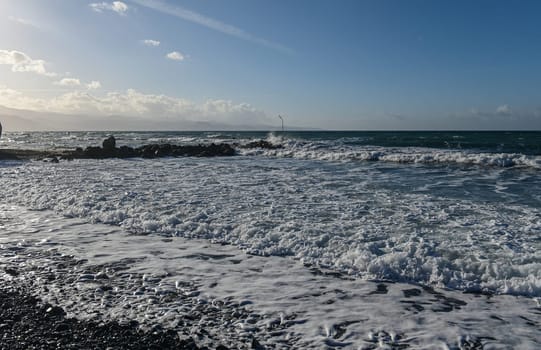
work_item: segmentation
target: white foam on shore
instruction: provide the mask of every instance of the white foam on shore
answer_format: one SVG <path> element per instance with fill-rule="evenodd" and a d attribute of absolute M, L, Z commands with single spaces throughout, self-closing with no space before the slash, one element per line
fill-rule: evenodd
<path fill-rule="evenodd" d="M 2 205 L 0 209 L 0 264 L 17 267 L 21 274 L 14 278 L 0 270 L 0 280 L 32 280 L 34 291 L 47 300 L 64 306 L 71 316 L 126 320 L 163 324 L 167 327 L 179 327 L 179 321 L 198 305 L 170 303 L 155 304 L 157 293 L 190 284 L 196 284 L 195 297 L 189 300 L 195 304 L 223 300 L 233 301 L 264 317 L 253 323 L 249 319 L 234 324 L 238 335 L 245 333 L 253 334 L 271 348 L 288 348 L 319 349 L 329 347 L 349 349 L 368 349 L 407 346 L 412 349 L 467 348 L 481 342 L 487 348 L 501 349 L 508 348 L 537 349 L 541 343 L 538 327 L 541 321 L 541 310 L 536 299 L 503 295 L 490 297 L 443 290 L 424 290 L 416 285 L 374 282 L 315 274 L 298 262 L 287 258 L 248 256 L 233 246 L 212 244 L 205 240 L 176 238 L 166 239 L 154 235 L 134 236 L 116 227 L 97 224 L 87 224 L 78 219 L 66 219 L 47 211 L 35 212 L 18 207 Z M 90 270 L 92 266 L 112 266 L 128 259 L 130 263 L 116 274 L 107 272 L 116 302 L 112 303 L 101 294 Z M 89 259 L 86 263 L 79 264 L 71 273 L 77 275 L 70 281 L 45 278 L 64 268 L 56 258 L 63 254 L 73 255 L 77 259 Z M 202 319 L 200 326 L 212 334 L 223 335 L 225 327 L 217 320 Z M 256 329 L 266 330 L 274 324 L 282 324 L 283 330 L 265 333 L 266 340 Z M 234 344 L 239 348 L 250 348 L 249 343 L 242 343 Z M 134 283 L 134 277 L 143 281 Z"/>
<path fill-rule="evenodd" d="M 0 197 L 3 201 L 41 210 L 51 210 L 68 217 L 78 217 L 90 222 L 113 224 L 135 233 L 154 233 L 227 242 L 253 254 L 289 256 L 304 263 L 320 265 L 364 279 L 386 279 L 398 282 L 410 282 L 469 291 L 486 291 L 494 293 L 533 296 L 541 296 L 541 213 L 538 208 L 517 202 L 486 201 L 473 195 L 459 198 L 447 194 L 443 197 L 421 188 L 432 184 L 422 180 L 412 182 L 421 187 L 419 191 L 403 191 L 388 185 L 396 182 L 398 187 L 405 181 L 401 174 L 378 166 L 348 166 L 322 162 L 246 157 L 203 159 L 191 158 L 144 160 L 80 160 L 52 165 L 36 162 L 0 168 Z M 481 171 L 463 176 L 445 175 L 446 191 L 479 191 L 476 183 L 464 184 L 475 180 L 483 185 L 486 176 L 502 177 L 498 168 L 491 172 Z M 502 186 L 496 186 L 493 193 L 502 192 Z"/>

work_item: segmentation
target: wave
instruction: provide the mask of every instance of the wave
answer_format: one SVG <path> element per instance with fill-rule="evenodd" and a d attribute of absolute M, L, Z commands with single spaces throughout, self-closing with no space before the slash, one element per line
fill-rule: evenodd
<path fill-rule="evenodd" d="M 282 145 L 282 148 L 274 149 L 244 149 L 239 151 L 240 154 L 248 156 L 253 155 L 272 157 L 342 162 L 347 161 L 378 161 L 396 163 L 423 164 L 448 164 L 499 167 L 521 167 L 541 169 L 541 156 L 527 155 L 516 153 L 498 153 L 478 152 L 471 150 L 453 150 L 410 147 L 353 146 L 339 140 L 332 142 L 309 142 L 302 140 L 287 138 L 278 135 L 270 134 L 265 140 L 275 145 Z"/>

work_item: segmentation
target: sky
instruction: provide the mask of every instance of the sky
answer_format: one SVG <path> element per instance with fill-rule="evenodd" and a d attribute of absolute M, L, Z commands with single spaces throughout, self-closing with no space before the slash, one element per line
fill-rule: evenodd
<path fill-rule="evenodd" d="M 283 116 L 286 127 L 369 130 L 500 129 L 541 130 L 541 1 L 460 0 L 454 1 L 432 0 L 150 0 L 101 1 L 69 0 L 0 0 L 0 108 L 0 112 L 28 118 L 45 129 L 58 114 L 71 118 L 70 127 L 93 128 L 93 119 L 106 128 L 109 120 L 116 120 L 115 128 L 129 129 L 144 120 L 149 128 L 154 124 L 179 130 L 201 124 L 211 128 L 271 128 L 280 126 L 279 114 Z M 9 121 L 3 120 L 4 130 L 10 130 Z"/>

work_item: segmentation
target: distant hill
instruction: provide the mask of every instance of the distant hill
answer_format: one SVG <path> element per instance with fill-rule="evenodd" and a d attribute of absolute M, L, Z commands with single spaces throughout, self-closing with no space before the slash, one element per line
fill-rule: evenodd
<path fill-rule="evenodd" d="M 151 130 L 155 131 L 162 130 L 182 130 L 193 131 L 216 130 L 278 130 L 278 126 L 273 126 L 260 124 L 248 125 L 236 125 L 206 121 L 192 121 L 168 119 L 151 119 L 138 117 L 122 116 L 105 116 L 72 115 L 48 112 L 40 112 L 8 108 L 0 105 L 0 122 L 2 123 L 4 131 L 85 131 L 89 130 L 100 131 L 140 131 Z M 294 129 L 298 130 L 304 128 L 297 128 L 289 127 L 290 130 Z"/>

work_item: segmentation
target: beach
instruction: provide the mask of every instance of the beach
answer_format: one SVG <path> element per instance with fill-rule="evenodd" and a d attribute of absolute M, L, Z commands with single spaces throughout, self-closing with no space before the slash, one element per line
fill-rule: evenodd
<path fill-rule="evenodd" d="M 1 342 L 2 349 L 77 349 L 119 348 L 142 349 L 199 349 L 192 340 L 180 341 L 176 333 L 172 331 L 155 330 L 151 332 L 144 333 L 138 330 L 136 324 L 120 325 L 115 322 L 84 322 L 71 318 L 66 318 L 62 308 L 41 302 L 28 292 L 22 292 L 16 288 L 3 286 L 0 292 L 0 300 L 2 323 L 0 327 L 3 335 Z"/>
<path fill-rule="evenodd" d="M 52 308 L 65 318 L 93 324 L 116 322 L 152 344 L 217 348 L 319 349 L 436 348 L 469 349 L 537 348 L 541 342 L 538 331 L 541 318 L 539 237 L 540 229 L 539 194 L 537 188 L 539 158 L 534 151 L 497 149 L 490 151 L 489 145 L 466 148 L 468 135 L 457 133 L 463 148 L 409 144 L 378 145 L 378 139 L 363 141 L 367 134 L 297 135 L 286 136 L 233 133 L 117 133 L 117 144 L 135 147 L 145 144 L 247 144 L 261 139 L 282 147 L 237 147 L 232 157 L 192 157 L 77 159 L 57 162 L 5 160 L 1 161 L 0 276 L 10 301 L 34 297 Z M 54 134 L 12 134 L 10 148 L 73 149 L 84 143 L 98 146 L 105 137 L 104 133 Z M 443 138 L 442 134 L 424 134 L 419 140 Z"/>

